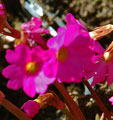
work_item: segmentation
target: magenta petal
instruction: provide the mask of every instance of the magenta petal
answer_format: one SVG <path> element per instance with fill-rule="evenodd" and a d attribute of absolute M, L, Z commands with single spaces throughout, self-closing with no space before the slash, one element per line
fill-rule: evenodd
<path fill-rule="evenodd" d="M 49 78 L 45 76 L 43 72 L 40 72 L 38 76 L 35 77 L 35 80 L 36 92 L 40 94 L 44 94 L 45 93 L 47 89 L 49 84 L 52 84 L 55 80 L 55 78 Z"/>
<path fill-rule="evenodd" d="M 50 32 L 50 31 L 45 29 L 45 28 L 40 27 L 38 30 L 36 30 L 37 33 L 44 34 L 49 34 Z"/>
<path fill-rule="evenodd" d="M 66 29 L 64 27 L 60 27 L 57 32 L 58 32 L 58 35 L 57 36 L 52 38 L 48 40 L 47 45 L 49 48 L 53 48 L 57 50 L 63 45 L 64 41 L 65 33 Z"/>
<path fill-rule="evenodd" d="M 28 77 L 24 78 L 23 85 L 23 89 L 28 96 L 33 97 L 35 96 L 36 92 L 34 80 L 34 78 L 30 77 L 26 78 Z"/>
<path fill-rule="evenodd" d="M 39 33 L 35 32 L 32 32 L 28 34 L 28 41 L 32 40 L 32 43 L 34 41 L 41 45 L 44 45 L 45 43 L 44 39 Z"/>
<path fill-rule="evenodd" d="M 94 51 L 99 54 L 103 54 L 105 50 L 100 44 L 98 41 L 95 41 L 94 46 Z"/>
<path fill-rule="evenodd" d="M 92 86 L 98 83 L 100 83 L 104 81 L 105 79 L 106 74 L 107 70 L 107 66 L 104 62 L 100 62 L 99 64 L 98 62 L 96 66 L 95 64 L 96 69 L 94 69 L 94 78 L 92 84 L 91 83 Z"/>
<path fill-rule="evenodd" d="M 45 62 L 47 62 L 52 59 L 56 57 L 56 50 L 54 49 L 48 49 L 50 50 L 46 50 L 43 55 L 44 55 L 43 58 Z"/>
<path fill-rule="evenodd" d="M 109 98 L 109 100 L 113 106 L 113 96 Z"/>
<path fill-rule="evenodd" d="M 113 81 L 113 64 L 110 64 L 109 62 L 108 67 L 108 78 L 107 76 L 108 85 L 110 85 Z"/>
<path fill-rule="evenodd" d="M 18 76 L 19 77 L 16 77 L 10 80 L 8 80 L 7 87 L 10 89 L 17 90 L 21 88 L 23 84 L 23 80 L 22 79 L 24 78 L 22 78 Z"/>
<path fill-rule="evenodd" d="M 76 39 L 79 34 L 80 34 L 78 29 L 74 26 L 69 27 L 66 31 L 64 41 L 64 46 L 68 46 L 70 44 L 74 41 L 75 42 L 74 40 Z M 75 33 L 76 30 L 76 35 Z"/>
<path fill-rule="evenodd" d="M 58 65 L 59 64 L 57 60 L 56 59 L 55 57 L 54 60 L 48 61 L 50 62 L 45 63 L 44 68 L 44 73 L 47 77 L 51 78 L 55 78 L 57 73 Z"/>
<path fill-rule="evenodd" d="M 73 82 L 77 82 L 77 83 L 81 82 L 81 80 L 82 76 L 80 75 L 78 71 L 77 72 L 75 68 L 77 67 L 73 67 L 76 65 L 73 66 L 69 64 L 70 65 L 66 64 L 60 63 L 58 69 L 57 77 L 60 81 L 68 83 Z"/>
<path fill-rule="evenodd" d="M 60 65 L 58 70 L 57 77 L 56 77 L 59 81 L 68 83 L 73 82 L 71 78 L 71 76 L 68 72 L 66 68 L 67 67 L 65 67 L 61 65 Z"/>
<path fill-rule="evenodd" d="M 86 27 L 83 25 L 83 23 L 76 19 L 74 17 L 71 13 L 68 13 L 65 18 L 67 21 L 66 27 L 67 25 L 67 27 L 71 25 L 75 25 L 82 28 L 83 29 L 87 31 Z"/>
<path fill-rule="evenodd" d="M 17 59 L 18 59 L 14 51 L 9 49 L 6 51 L 6 56 L 5 56 L 7 61 L 12 64 L 12 63 L 16 63 Z"/>
<path fill-rule="evenodd" d="M 9 50 L 6 51 L 6 58 L 9 63 L 14 64 L 23 64 L 26 59 L 26 57 L 27 57 L 30 50 L 28 47 L 28 46 L 21 44 L 17 46 L 16 45 L 15 51 Z M 19 62 L 22 60 L 23 58 L 23 62 Z"/>
<path fill-rule="evenodd" d="M 92 62 L 95 63 L 104 61 L 102 59 L 102 55 L 94 55 L 92 58 Z"/>
<path fill-rule="evenodd" d="M 27 45 L 21 44 L 17 46 L 16 46 L 15 50 L 15 54 L 18 55 L 18 61 L 21 62 L 19 61 L 23 59 L 24 60 L 26 60 L 26 57 L 28 57 L 30 53 L 30 49 Z"/>
<path fill-rule="evenodd" d="M 27 116 L 30 118 L 34 117 L 39 111 L 40 107 L 40 105 L 34 101 L 32 100 L 28 100 L 30 101 L 25 102 L 21 108 L 22 109 L 23 109 Z"/>
<path fill-rule="evenodd" d="M 34 24 L 33 30 L 37 30 L 40 26 L 42 23 L 42 22 L 41 18 L 36 17 L 32 17 L 31 20 L 32 22 L 33 20 Z"/>
<path fill-rule="evenodd" d="M 7 66 L 6 68 L 4 68 L 2 72 L 3 76 L 5 76 L 7 78 L 14 78 L 14 77 L 18 75 L 16 74 L 20 75 L 22 72 L 20 68 L 15 65 L 11 65 Z"/>
<path fill-rule="evenodd" d="M 89 69 L 89 66 L 92 66 L 93 63 L 92 63 L 91 59 L 93 55 L 93 51 L 92 51 L 84 45 L 83 46 L 81 42 L 81 45 L 76 46 L 76 45 L 77 44 L 73 43 L 68 47 L 67 48 L 68 54 L 68 58 L 66 62 L 68 63 L 66 64 L 70 64 L 71 67 L 72 65 L 73 69 L 75 66 L 75 71 L 78 71 L 78 73 L 83 71 L 84 70 Z"/>

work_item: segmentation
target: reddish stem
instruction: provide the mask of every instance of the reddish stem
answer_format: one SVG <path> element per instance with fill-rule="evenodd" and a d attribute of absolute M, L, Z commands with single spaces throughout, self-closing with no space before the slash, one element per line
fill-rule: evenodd
<path fill-rule="evenodd" d="M 111 119 L 111 115 L 110 114 L 100 99 L 97 95 L 95 91 L 93 90 L 91 86 L 88 82 L 89 81 L 84 80 L 84 83 L 87 87 L 91 93 L 93 97 L 96 101 L 101 110 L 105 113 L 105 116 L 109 119 L 107 120 L 113 120 L 113 119 Z"/>
<path fill-rule="evenodd" d="M 2 105 L 9 111 L 13 114 L 20 120 L 31 120 L 31 119 L 27 117 L 25 113 L 23 112 L 10 102 L 6 99 L 4 98 L 2 102 Z"/>
<path fill-rule="evenodd" d="M 69 95 L 67 91 L 64 87 L 63 84 L 60 83 L 56 80 L 54 84 L 56 87 L 60 92 L 64 98 L 65 101 L 70 111 L 73 115 L 75 119 L 76 120 L 86 120 L 84 116 L 78 106 L 73 100 L 70 95 Z"/>
<path fill-rule="evenodd" d="M 66 107 L 66 106 L 62 109 L 60 110 L 67 116 L 69 120 L 75 120 L 75 118 L 74 117 Z"/>

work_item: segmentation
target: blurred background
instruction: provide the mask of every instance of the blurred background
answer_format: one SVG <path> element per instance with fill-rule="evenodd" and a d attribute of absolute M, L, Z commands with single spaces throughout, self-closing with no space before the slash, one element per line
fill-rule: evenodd
<path fill-rule="evenodd" d="M 66 21 L 65 20 L 65 16 L 67 13 L 71 13 L 84 24 L 89 31 L 93 31 L 95 27 L 96 27 L 108 24 L 113 24 L 113 0 L 3 0 L 3 5 L 4 3 L 7 13 L 8 17 L 8 21 L 12 27 L 13 27 L 18 30 L 20 30 L 20 26 L 22 23 L 30 20 L 32 16 L 39 17 L 41 17 L 43 21 L 42 26 L 50 30 L 50 32 L 51 36 L 55 36 L 57 34 L 56 31 L 59 26 L 65 26 Z M 10 48 L 13 49 L 14 47 L 14 43 L 15 39 L 8 36 L 3 36 L 5 35 L 0 34 L 0 90 L 2 90 L 6 96 L 7 99 L 20 108 L 24 102 L 31 98 L 27 97 L 22 90 L 16 91 L 11 90 L 6 87 L 7 79 L 4 78 L 1 74 L 2 69 L 6 66 L 8 65 L 8 64 L 5 59 L 5 53 L 6 49 Z M 86 120 L 95 120 L 95 117 L 98 112 L 100 116 L 102 112 L 101 110 L 100 110 L 90 94 L 85 88 L 83 84 L 84 83 L 78 84 L 73 83 L 71 84 L 65 84 L 65 86 L 75 101 L 77 102 L 86 118 Z M 49 107 L 41 111 L 32 119 L 35 120 L 68 120 L 66 117 L 60 110 L 56 110 L 56 109 L 52 107 Z M 94 89 L 95 89 L 101 99 L 109 111 L 113 112 L 113 108 L 108 101 L 108 98 L 112 96 L 113 94 L 113 83 L 112 85 L 108 87 L 105 81 L 104 83 L 96 85 Z M 17 118 L 16 118 L 4 108 L 0 105 L 0 120 L 17 120 Z M 110 44 L 113 39 L 113 33 L 111 33 L 99 41 L 105 49 L 109 44 Z M 51 85 L 50 88 L 51 89 L 55 91 L 60 95 L 54 86 Z"/>

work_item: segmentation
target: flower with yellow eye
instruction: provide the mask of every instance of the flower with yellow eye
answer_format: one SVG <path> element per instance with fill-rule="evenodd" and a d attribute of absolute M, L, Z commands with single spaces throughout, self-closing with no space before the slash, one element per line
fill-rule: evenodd
<path fill-rule="evenodd" d="M 94 54 L 94 53 L 91 48 L 91 46 L 93 46 L 94 41 L 90 38 L 87 30 L 83 24 L 80 21 L 76 20 L 69 12 L 66 17 L 67 22 L 66 27 L 60 27 L 58 30 L 58 35 L 48 40 L 47 44 L 48 48 L 55 51 L 56 52 L 51 55 L 53 55 L 52 59 L 48 62 L 47 62 L 45 66 L 44 72 L 49 78 L 54 77 L 58 79 L 59 81 L 64 82 L 68 82 L 66 83 L 73 82 L 81 82 L 82 78 L 85 74 L 86 69 L 88 72 L 89 67 L 87 66 L 90 66 L 91 68 L 92 63 L 91 59 Z"/>
<path fill-rule="evenodd" d="M 12 65 L 7 66 L 2 72 L 2 73 L 6 78 L 10 79 L 7 84 L 7 87 L 11 89 L 16 90 L 20 89 L 22 87 L 26 94 L 31 97 L 34 97 L 36 93 L 43 94 L 47 89 L 49 84 L 53 83 L 54 82 L 54 78 L 50 79 L 45 76 L 43 72 L 43 68 L 45 61 L 44 55 L 46 51 L 44 51 L 39 47 L 35 47 L 31 49 L 27 46 L 23 44 L 17 45 L 14 51 L 9 49 L 6 53 L 6 57 L 7 61 Z"/>

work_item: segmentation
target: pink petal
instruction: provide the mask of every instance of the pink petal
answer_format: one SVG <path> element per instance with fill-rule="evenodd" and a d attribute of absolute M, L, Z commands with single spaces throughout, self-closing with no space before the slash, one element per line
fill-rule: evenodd
<path fill-rule="evenodd" d="M 75 19 L 72 15 L 72 13 L 71 15 L 70 13 L 66 15 L 67 25 L 66 23 L 67 28 L 65 36 L 64 40 L 65 38 L 64 46 L 68 46 L 70 44 L 74 41 L 76 40 L 79 42 L 77 43 L 81 42 L 79 43 L 84 42 L 85 42 L 86 46 L 88 44 L 92 41 L 89 36 L 89 34 L 87 30 L 83 24 L 79 21 Z M 86 38 L 87 42 L 86 43 L 84 39 L 85 36 L 88 38 Z M 78 37 L 78 36 L 82 38 L 80 40 Z"/>
<path fill-rule="evenodd" d="M 64 40 L 64 46 L 67 46 L 73 42 L 77 37 L 80 33 L 79 34 L 79 30 L 74 26 L 71 26 L 71 27 L 67 29 L 64 37 L 65 37 Z M 76 34 L 75 32 L 76 30 Z"/>
<path fill-rule="evenodd" d="M 22 71 L 18 66 L 14 65 L 9 65 L 5 68 L 4 68 L 2 72 L 3 76 L 5 76 L 7 78 L 15 78 L 13 77 L 17 76 L 21 75 Z"/>
<path fill-rule="evenodd" d="M 69 63 L 60 63 L 58 69 L 57 78 L 62 82 L 68 82 L 66 83 L 74 82 L 78 82 L 76 83 L 81 82 L 81 78 L 82 78 L 78 71 L 74 68 L 76 68 L 74 64 L 74 67 L 73 64 Z"/>
<path fill-rule="evenodd" d="M 72 64 L 70 65 L 76 68 L 75 71 L 82 72 L 84 70 L 88 69 L 90 65 L 91 66 L 93 64 L 91 60 L 91 59 L 93 55 L 93 51 L 92 51 L 84 45 L 81 44 L 80 46 L 78 45 L 77 47 L 75 43 L 72 43 L 68 48 L 67 46 L 68 55 L 67 64 Z"/>
<path fill-rule="evenodd" d="M 38 76 L 35 77 L 35 80 L 36 92 L 40 94 L 44 94 L 45 93 L 47 89 L 49 84 L 52 84 L 55 80 L 55 78 L 49 78 L 45 76 L 43 72 L 40 72 Z"/>
<path fill-rule="evenodd" d="M 23 89 L 28 96 L 33 97 L 35 96 L 36 92 L 34 78 L 32 77 L 25 77 L 23 83 Z"/>
<path fill-rule="evenodd" d="M 35 24 L 33 28 L 33 30 L 37 30 L 40 26 L 42 23 L 42 22 L 41 18 L 37 17 L 33 17 L 32 16 L 31 21 L 33 21 Z"/>
<path fill-rule="evenodd" d="M 54 49 L 47 49 L 49 50 L 45 50 L 43 54 L 43 59 L 46 63 L 47 62 L 52 59 L 56 57 L 56 50 Z"/>
<path fill-rule="evenodd" d="M 113 96 L 109 98 L 109 100 L 112 104 L 113 106 Z"/>
<path fill-rule="evenodd" d="M 39 33 L 35 32 L 30 32 L 28 35 L 28 41 L 29 39 L 33 41 L 32 42 L 34 41 L 41 45 L 44 45 L 45 43 L 44 39 Z"/>
<path fill-rule="evenodd" d="M 14 51 L 9 49 L 6 51 L 6 56 L 5 56 L 7 61 L 12 64 L 15 63 L 17 63 L 15 62 L 19 59 L 18 58 Z"/>
<path fill-rule="evenodd" d="M 46 63 L 45 62 L 44 69 L 44 73 L 47 77 L 51 78 L 55 78 L 57 73 L 58 65 L 59 64 L 57 60 L 55 59 L 57 58 L 53 58 L 53 59 Z"/>
<path fill-rule="evenodd" d="M 16 77 L 15 77 L 9 80 L 8 79 L 7 87 L 10 89 L 17 90 L 21 88 L 23 84 L 23 78 L 20 76 Z"/>
<path fill-rule="evenodd" d="M 32 48 L 31 53 L 31 59 L 35 61 L 36 60 L 41 59 L 38 61 L 42 60 L 43 62 L 43 59 L 45 51 L 39 46 Z"/>
<path fill-rule="evenodd" d="M 36 30 L 37 33 L 42 34 L 50 34 L 50 31 L 45 29 L 45 28 L 40 27 L 38 30 Z"/>
<path fill-rule="evenodd" d="M 25 58 L 28 56 L 29 56 L 31 50 L 30 49 L 27 45 L 22 44 L 18 45 L 15 49 L 15 54 L 18 55 L 19 61 L 20 59 L 23 60 L 21 59 L 26 60 Z"/>
<path fill-rule="evenodd" d="M 110 64 L 109 62 L 108 67 L 108 74 L 107 78 L 108 84 L 109 86 L 113 81 L 113 64 Z"/>
<path fill-rule="evenodd" d="M 27 56 L 29 55 L 30 49 L 29 50 L 28 46 L 22 44 L 18 45 L 15 49 L 15 51 L 9 50 L 7 50 L 6 54 L 6 58 L 9 63 L 14 64 L 20 64 L 18 65 L 23 64 L 24 64 L 24 60 L 25 61 Z M 23 62 L 21 62 L 19 61 L 23 60 Z"/>
<path fill-rule="evenodd" d="M 103 62 L 102 55 L 94 55 L 92 58 L 92 62 L 95 63 L 99 62 Z"/>
<path fill-rule="evenodd" d="M 103 54 L 105 50 L 100 44 L 98 41 L 95 41 L 94 46 L 94 51 L 99 54 Z"/>
<path fill-rule="evenodd" d="M 106 73 L 107 71 L 107 67 L 106 63 L 102 62 L 100 62 L 96 64 L 94 70 L 94 78 L 92 84 L 91 83 L 92 86 L 98 83 L 100 83 L 104 81 L 105 79 Z"/>
<path fill-rule="evenodd" d="M 68 26 L 72 25 L 76 25 L 87 31 L 86 27 L 83 25 L 83 23 L 76 19 L 74 17 L 71 13 L 68 13 L 65 18 L 67 22 L 66 26 L 68 27 Z"/>
<path fill-rule="evenodd" d="M 58 32 L 58 35 L 57 36 L 52 38 L 48 40 L 47 45 L 49 48 L 53 48 L 57 50 L 62 46 L 64 42 L 64 38 L 66 29 L 64 27 L 60 27 L 57 32 Z"/>

